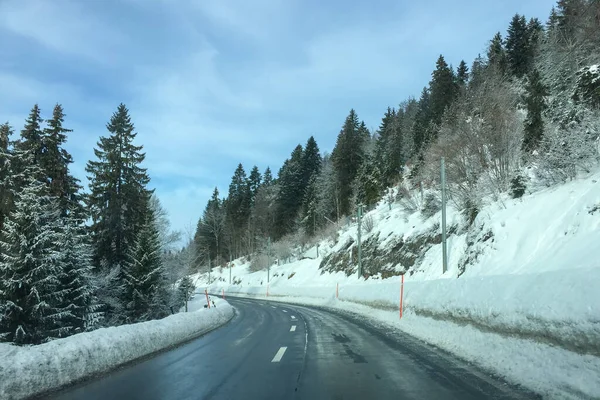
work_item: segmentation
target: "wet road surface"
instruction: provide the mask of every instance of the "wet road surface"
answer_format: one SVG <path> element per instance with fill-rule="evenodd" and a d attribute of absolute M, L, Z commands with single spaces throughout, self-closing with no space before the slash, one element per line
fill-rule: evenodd
<path fill-rule="evenodd" d="M 525 399 L 536 398 L 529 393 L 502 382 L 447 354 L 402 333 L 372 323 L 351 314 L 316 308 L 250 299 L 228 298 L 229 302 L 236 308 L 236 315 L 231 322 L 208 334 L 172 350 L 115 371 L 101 378 L 83 383 L 44 397 L 59 400 L 141 399 L 145 400 L 206 399 L 304 399 L 308 400 L 331 399 L 424 399 L 428 400 L 445 399 Z"/>

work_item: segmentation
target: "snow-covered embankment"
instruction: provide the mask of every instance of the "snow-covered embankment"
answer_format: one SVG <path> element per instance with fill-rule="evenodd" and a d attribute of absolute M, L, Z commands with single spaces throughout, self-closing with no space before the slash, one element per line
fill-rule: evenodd
<path fill-rule="evenodd" d="M 201 309 L 194 312 L 175 314 L 160 320 L 100 329 L 49 342 L 42 345 L 23 347 L 0 343 L 0 399 L 20 399 L 53 390 L 85 378 L 104 373 L 118 366 L 197 337 L 226 323 L 232 318 L 234 312 L 232 307 L 223 300 L 217 302 L 217 307 L 209 309 Z"/>

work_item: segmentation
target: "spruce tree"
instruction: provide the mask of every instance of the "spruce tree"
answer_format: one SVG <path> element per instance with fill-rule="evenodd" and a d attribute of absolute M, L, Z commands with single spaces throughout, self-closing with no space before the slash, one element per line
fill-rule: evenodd
<path fill-rule="evenodd" d="M 273 184 L 273 179 L 271 169 L 268 167 L 267 167 L 263 175 L 263 183 L 262 181 L 263 186 L 269 186 Z"/>
<path fill-rule="evenodd" d="M 235 171 L 229 186 L 229 190 L 225 205 L 226 215 L 226 230 L 229 241 L 230 251 L 236 257 L 242 255 L 242 238 L 247 228 L 251 210 L 251 195 L 246 173 L 242 164 L 239 164 Z"/>
<path fill-rule="evenodd" d="M 93 288 L 91 282 L 92 271 L 91 256 L 91 246 L 87 243 L 85 226 L 71 215 L 77 214 L 73 213 L 67 217 L 63 217 L 58 226 L 57 244 L 59 249 L 58 260 L 60 266 L 59 279 L 59 289 L 61 300 L 58 304 L 58 309 L 62 316 L 57 326 L 60 338 L 91 329 L 100 319 L 99 307 L 95 302 Z"/>
<path fill-rule="evenodd" d="M 576 38 L 582 17 L 586 11 L 593 15 L 590 5 L 586 4 L 586 0 L 558 0 L 556 12 L 556 26 L 560 33 L 559 38 L 560 42 L 564 44 L 570 44 Z M 589 0 L 588 1 L 592 2 L 595 0 Z"/>
<path fill-rule="evenodd" d="M 339 201 L 339 215 L 349 215 L 353 212 L 351 208 L 352 189 L 359 169 L 364 159 L 365 149 L 366 142 L 369 134 L 364 125 L 360 123 L 356 112 L 352 109 L 349 114 L 338 137 L 333 151 L 331 156 L 335 170 L 335 175 L 338 181 L 337 184 L 338 195 L 336 196 Z"/>
<path fill-rule="evenodd" d="M 277 203 L 277 199 L 279 188 L 278 184 L 273 184 L 271 179 L 269 184 L 263 183 L 259 189 L 256 196 L 254 206 L 252 210 L 251 216 L 255 229 L 255 237 L 266 239 L 269 237 L 275 237 L 275 220 Z"/>
<path fill-rule="evenodd" d="M 105 271 L 112 268 L 123 266 L 134 244 L 138 230 L 145 223 L 148 201 L 153 192 L 146 188 L 150 180 L 146 170 L 141 165 L 146 157 L 142 151 L 143 147 L 132 144 L 137 135 L 125 104 L 120 104 L 107 125 L 108 137 L 101 137 L 94 152 L 98 161 L 88 161 L 86 168 L 90 185 L 90 192 L 86 200 L 92 219 L 91 230 L 94 247 L 93 256 L 93 263 L 95 267 Z"/>
<path fill-rule="evenodd" d="M 504 74 L 507 69 L 507 58 L 501 33 L 497 32 L 491 41 L 489 46 L 487 55 L 488 61 L 488 66 L 497 69 L 500 74 Z"/>
<path fill-rule="evenodd" d="M 332 156 L 326 154 L 323 159 L 323 165 L 322 170 L 317 179 L 316 185 L 317 189 L 317 215 L 323 217 L 323 220 L 335 221 L 339 221 L 342 216 L 341 209 L 340 185 L 335 166 L 331 157 Z"/>
<path fill-rule="evenodd" d="M 470 77 L 468 85 L 468 89 L 469 93 L 473 92 L 481 85 L 484 80 L 485 74 L 485 61 L 480 54 L 475 59 L 472 64 L 470 71 Z"/>
<path fill-rule="evenodd" d="M 530 152 L 537 148 L 542 138 L 544 130 L 543 117 L 543 112 L 547 109 L 545 98 L 548 94 L 547 89 L 543 83 L 541 76 L 536 68 L 529 74 L 526 89 L 526 96 L 525 100 L 527 111 L 527 116 L 524 125 L 524 132 L 523 151 Z"/>
<path fill-rule="evenodd" d="M 254 166 L 252 169 L 248 178 L 248 182 L 250 193 L 251 201 L 251 205 L 255 204 L 254 203 L 254 200 L 258 190 L 261 184 L 261 174 L 257 166 Z"/>
<path fill-rule="evenodd" d="M 134 246 L 130 250 L 129 259 L 123 268 L 124 284 L 124 300 L 127 322 L 132 323 L 162 318 L 168 315 L 167 288 L 167 283 L 162 263 L 159 236 L 152 213 L 150 211 L 146 221 L 138 231 Z"/>
<path fill-rule="evenodd" d="M 57 104 L 54 108 L 52 118 L 46 121 L 48 126 L 43 129 L 44 152 L 42 158 L 42 166 L 48 179 L 50 187 L 50 195 L 57 197 L 61 208 L 61 215 L 64 216 L 70 211 L 81 215 L 83 212 L 83 208 L 80 202 L 81 198 L 79 180 L 69 173 L 69 166 L 73 161 L 72 156 L 63 148 L 67 138 L 66 134 L 73 131 L 63 127 L 64 118 L 65 116 L 61 105 Z"/>
<path fill-rule="evenodd" d="M 368 157 L 367 161 L 363 163 L 359 171 L 356 183 L 357 187 L 357 201 L 365 205 L 368 209 L 375 205 L 379 199 L 383 188 L 381 184 L 381 175 L 378 167 L 372 158 L 373 157 Z"/>
<path fill-rule="evenodd" d="M 63 126 L 65 116 L 61 105 L 57 104 L 54 108 L 52 118 L 46 121 L 48 126 L 43 129 L 43 153 L 40 164 L 47 180 L 49 195 L 55 198 L 59 207 L 60 219 L 57 223 L 58 245 L 60 249 L 58 260 L 60 264 L 59 289 L 61 300 L 58 306 L 62 318 L 56 325 L 58 336 L 63 337 L 88 329 L 95 323 L 99 314 L 94 312 L 96 306 L 92 305 L 91 268 L 90 254 L 91 248 L 86 241 L 85 213 L 81 200 L 79 180 L 70 173 L 69 166 L 73 161 L 72 157 L 64 147 L 67 139 L 66 134 L 73 131 Z"/>
<path fill-rule="evenodd" d="M 380 175 L 380 186 L 383 188 L 393 185 L 399 179 L 409 155 L 410 147 L 407 143 L 407 139 L 405 134 L 406 124 L 410 123 L 403 107 L 400 107 L 394 116 L 392 123 L 392 135 L 390 138 L 389 143 L 384 153 L 384 158 L 385 162 L 383 166 L 378 162 L 377 156 L 373 161 Z"/>
<path fill-rule="evenodd" d="M 469 69 L 465 61 L 463 60 L 462 59 L 457 69 L 456 77 L 458 82 L 459 86 L 463 87 L 467 84 L 469 77 Z"/>
<path fill-rule="evenodd" d="M 524 16 L 517 14 L 516 13 L 510 24 L 506 41 L 506 56 L 511 73 L 515 76 L 519 78 L 526 74 L 528 72 L 530 60 L 529 53 L 529 48 L 530 46 L 527 22 Z"/>
<path fill-rule="evenodd" d="M 44 133 L 41 127 L 43 120 L 41 117 L 41 112 L 37 103 L 32 109 L 26 121 L 25 127 L 20 131 L 20 138 L 14 143 L 15 152 L 20 152 L 28 154 L 27 159 L 32 165 L 40 166 L 33 172 L 37 174 L 36 178 L 42 182 L 47 182 L 47 176 L 45 176 L 42 164 L 42 160 L 44 151 Z M 17 192 L 26 185 L 24 171 L 30 166 L 22 163 L 25 163 L 23 157 L 15 157 L 11 168 L 14 176 L 14 190 Z"/>
<path fill-rule="evenodd" d="M 430 90 L 429 96 L 430 114 L 431 121 L 437 125 L 441 123 L 444 112 L 452 103 L 455 99 L 458 93 L 458 89 L 453 71 L 448 65 L 442 55 L 440 55 L 436 63 L 436 68 L 432 74 L 432 79 L 429 86 Z"/>
<path fill-rule="evenodd" d="M 5 219 L 12 208 L 13 194 L 14 184 L 11 170 L 12 164 L 12 150 L 10 147 L 10 138 L 13 132 L 8 122 L 0 125 L 0 234 L 1 234 Z"/>
<path fill-rule="evenodd" d="M 381 186 L 389 186 L 397 179 L 402 170 L 402 167 L 406 161 L 406 143 L 404 135 L 403 126 L 404 111 L 401 106 L 397 112 L 392 108 L 388 107 L 379 127 L 376 135 L 374 153 L 374 162 L 381 173 Z"/>
<path fill-rule="evenodd" d="M 312 177 L 320 172 L 322 162 L 322 158 L 320 154 L 319 148 L 316 141 L 312 135 L 308 140 L 305 146 L 302 156 L 302 184 L 305 189 L 307 187 L 309 182 Z"/>
<path fill-rule="evenodd" d="M 218 256 L 223 254 L 223 249 L 226 219 L 225 210 L 223 206 L 223 202 L 219 197 L 219 190 L 215 187 L 213 193 L 206 206 L 202 216 L 199 220 L 198 223 L 194 240 L 196 245 L 197 259 L 208 261 L 208 258 L 216 260 Z"/>
<path fill-rule="evenodd" d="M 544 28 L 541 22 L 536 18 L 531 18 L 527 25 L 527 72 L 528 73 L 533 69 L 535 64 L 535 60 L 540 50 L 540 45 L 542 41 L 544 34 Z"/>
<path fill-rule="evenodd" d="M 385 171 L 388 169 L 388 156 L 387 158 L 389 147 L 393 140 L 396 113 L 394 109 L 388 107 L 384 116 L 376 133 L 375 152 L 375 160 L 380 170 Z M 385 183 L 389 183 L 387 177 L 386 175 Z"/>
<path fill-rule="evenodd" d="M 0 243 L 0 340 L 23 344 L 38 344 L 60 335 L 59 329 L 63 315 L 58 306 L 62 300 L 58 278 L 61 272 L 58 256 L 59 252 L 56 224 L 58 219 L 59 210 L 57 202 L 49 195 L 46 183 L 37 179 L 42 175 L 41 168 L 34 162 L 36 155 L 34 147 L 16 152 L 20 165 L 26 166 L 19 177 L 23 187 L 16 193 L 14 208 L 6 220 Z"/>
<path fill-rule="evenodd" d="M 277 203 L 275 221 L 276 238 L 279 238 L 291 232 L 295 229 L 295 225 L 303 200 L 305 189 L 303 174 L 303 157 L 304 151 L 300 144 L 296 146 L 289 159 L 285 161 L 283 166 L 279 172 L 278 178 L 279 192 L 277 198 Z"/>
<path fill-rule="evenodd" d="M 413 132 L 414 152 L 421 158 L 428 139 L 428 132 L 430 120 L 430 97 L 429 90 L 425 87 L 422 92 L 418 104 L 418 108 L 415 117 L 415 121 L 413 127 Z"/>
<path fill-rule="evenodd" d="M 306 235 L 313 236 L 321 225 L 322 216 L 318 215 L 318 194 L 317 179 L 318 175 L 314 173 L 311 177 L 304 195 L 302 209 L 302 226 Z"/>

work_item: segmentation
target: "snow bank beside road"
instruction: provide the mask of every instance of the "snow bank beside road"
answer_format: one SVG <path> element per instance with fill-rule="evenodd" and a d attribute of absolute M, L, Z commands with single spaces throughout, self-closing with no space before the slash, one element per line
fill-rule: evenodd
<path fill-rule="evenodd" d="M 215 300 L 217 308 L 201 309 L 195 312 L 175 314 L 160 320 L 100 329 L 49 342 L 38 346 L 22 347 L 5 344 L 0 344 L 0 399 L 20 399 L 49 391 L 93 375 L 104 373 L 120 365 L 164 349 L 205 333 L 229 321 L 233 315 L 233 308 L 223 300 Z"/>
<path fill-rule="evenodd" d="M 533 274 L 504 275 L 422 281 L 407 277 L 404 287 L 404 317 L 399 321 L 400 282 L 395 278 L 375 283 L 348 284 L 342 282 L 339 286 L 339 300 L 335 298 L 336 284 L 291 286 L 276 285 L 270 286 L 268 299 L 265 287 L 222 286 L 214 283 L 208 290 L 220 293 L 223 288 L 226 295 L 255 296 L 265 299 L 300 304 L 325 306 L 355 312 L 384 322 L 420 339 L 440 347 L 543 395 L 547 398 L 600 398 L 600 294 L 597 283 L 600 279 L 600 269 L 572 269 L 568 275 L 559 270 Z"/>
<path fill-rule="evenodd" d="M 258 293 L 250 297 L 291 304 L 320 306 L 358 314 L 370 319 L 374 324 L 392 327 L 452 353 L 464 360 L 474 363 L 486 371 L 501 376 L 508 381 L 525 387 L 541 395 L 543 399 L 563 399 L 567 400 L 600 399 L 600 357 L 579 354 L 562 348 L 521 338 L 482 331 L 468 324 L 456 324 L 417 315 L 409 310 L 400 321 L 398 311 L 386 311 L 348 301 L 336 300 L 334 295 L 327 298 L 286 296 L 268 297 Z"/>
<path fill-rule="evenodd" d="M 600 292 L 597 284 L 600 280 L 600 268 L 587 269 L 573 269 L 567 274 L 560 271 L 551 271 L 534 274 L 484 276 L 468 278 L 416 281 L 407 276 L 404 286 L 404 311 L 461 324 L 468 323 L 479 329 L 530 339 L 562 347 L 571 351 L 600 356 Z M 399 310 L 400 284 L 399 279 L 394 278 L 375 283 L 348 284 L 342 281 L 339 286 L 339 299 L 387 310 Z M 278 296 L 323 299 L 335 298 L 336 285 L 332 283 L 328 285 L 293 286 L 273 285 L 269 287 L 269 296 Z M 226 294 L 266 295 L 266 287 L 222 286 L 214 283 L 209 290 L 220 293 L 223 288 Z"/>

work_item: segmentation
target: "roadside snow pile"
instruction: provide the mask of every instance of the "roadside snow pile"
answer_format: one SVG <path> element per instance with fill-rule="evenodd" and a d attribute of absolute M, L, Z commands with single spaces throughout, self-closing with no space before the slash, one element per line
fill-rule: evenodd
<path fill-rule="evenodd" d="M 229 321 L 233 315 L 233 309 L 227 302 L 215 300 L 217 307 L 209 309 L 202 309 L 196 312 L 175 314 L 160 320 L 116 327 L 104 328 L 35 346 L 23 347 L 0 343 L 0 399 L 21 399 L 46 392 L 94 375 L 105 373 L 118 366 L 181 343 L 210 331 Z"/>
<path fill-rule="evenodd" d="M 405 312 L 461 324 L 470 324 L 479 329 L 538 341 L 581 353 L 600 356 L 600 291 L 597 286 L 600 281 L 600 269 L 575 269 L 568 274 L 553 271 L 536 274 L 485 276 L 475 278 L 443 279 L 424 281 L 414 281 L 409 278 L 405 281 L 403 307 Z M 339 285 L 339 300 L 367 305 L 384 310 L 399 310 L 400 294 L 400 281 L 389 279 L 379 283 L 354 285 L 344 282 Z M 277 285 L 269 286 L 269 297 L 297 297 L 327 300 L 335 298 L 336 283 L 324 286 L 287 286 Z M 266 296 L 266 287 L 213 286 L 209 290 L 216 293 L 224 290 L 226 294 L 243 294 Z"/>

